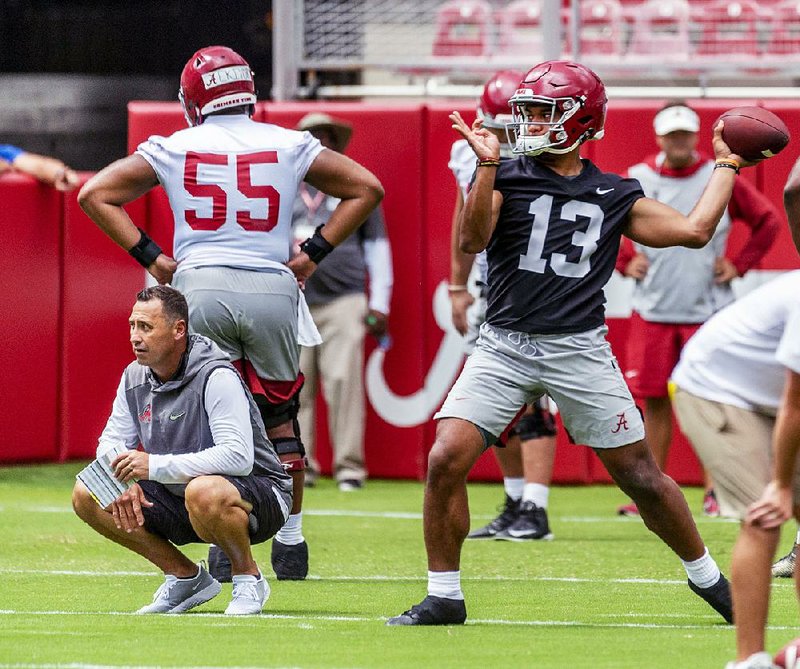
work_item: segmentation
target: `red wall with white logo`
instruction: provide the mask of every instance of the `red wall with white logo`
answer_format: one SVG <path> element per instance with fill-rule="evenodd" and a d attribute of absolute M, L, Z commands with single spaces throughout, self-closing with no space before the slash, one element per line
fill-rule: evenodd
<path fill-rule="evenodd" d="M 89 458 L 109 411 L 121 370 L 131 358 L 127 335 L 127 318 L 136 292 L 145 282 L 141 268 L 93 226 L 77 206 L 75 193 L 63 195 L 23 177 L 5 176 L 0 179 L 0 219 L 13 263 L 6 263 L 3 313 L 10 334 L 4 366 L 7 372 L 21 366 L 13 381 L 3 384 L 3 404 L 12 419 L 0 452 L 0 462 Z M 456 108 L 470 121 L 474 116 L 472 105 L 461 100 L 417 103 L 259 103 L 256 119 L 292 127 L 305 112 L 322 111 L 351 121 L 355 129 L 347 154 L 373 171 L 383 182 L 387 194 L 383 204 L 394 258 L 395 280 L 390 323 L 394 346 L 374 361 L 372 371 L 389 406 L 369 407 L 366 434 L 367 465 L 372 477 L 423 478 L 436 427 L 431 419 L 461 361 L 442 355 L 450 341 L 435 312 L 436 289 L 448 279 L 450 225 L 456 189 L 447 164 L 451 143 L 458 138 L 446 115 Z M 587 143 L 583 153 L 605 170 L 620 171 L 656 150 L 650 120 L 663 101 L 616 101 L 610 104 L 605 140 Z M 178 103 L 133 102 L 129 106 L 129 151 L 152 134 L 167 135 L 186 126 Z M 595 456 L 585 447 L 568 444 L 563 431 L 559 434 L 555 482 L 588 482 L 609 480 Z M 148 231 L 165 250 L 171 250 L 172 217 L 160 187 L 128 209 L 136 223 Z M 780 207 L 783 183 L 798 154 L 791 146 L 780 155 L 744 173 Z M 676 434 L 667 472 L 682 483 L 701 483 L 700 467 L 685 439 Z M 784 228 L 761 268 L 781 270 L 800 267 L 788 230 Z M 754 101 L 693 101 L 702 119 L 701 144 L 710 151 L 711 122 L 726 109 Z M 609 319 L 609 338 L 623 369 L 625 364 L 626 318 Z M 793 128 L 800 127 L 800 105 L 786 101 L 765 102 Z M 500 470 L 487 453 L 472 472 L 475 479 L 498 480 Z M 324 405 L 320 405 L 319 454 L 324 467 L 330 464 Z M 365 349 L 369 358 L 376 344 L 368 340 Z M 730 243 L 742 243 L 735 234 Z"/>

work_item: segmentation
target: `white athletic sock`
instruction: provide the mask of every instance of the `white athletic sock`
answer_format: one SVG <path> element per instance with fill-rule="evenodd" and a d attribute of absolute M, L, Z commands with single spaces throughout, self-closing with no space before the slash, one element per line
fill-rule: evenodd
<path fill-rule="evenodd" d="M 716 584 L 721 576 L 721 573 L 716 563 L 709 553 L 706 547 L 704 554 L 699 559 L 689 562 L 681 560 L 688 577 L 690 581 L 700 588 L 707 588 Z"/>
<path fill-rule="evenodd" d="M 525 485 L 524 478 L 503 477 L 505 493 L 514 501 L 519 500 L 522 496 Z"/>
<path fill-rule="evenodd" d="M 285 545 L 294 545 L 302 543 L 304 539 L 302 532 L 302 512 L 295 514 L 291 514 L 285 524 L 277 533 L 275 537 L 279 542 Z"/>
<path fill-rule="evenodd" d="M 549 495 L 549 486 L 537 483 L 525 483 L 524 490 L 522 496 L 522 502 L 532 502 L 538 507 L 545 509 L 548 507 Z"/>
<path fill-rule="evenodd" d="M 440 572 L 428 571 L 428 595 L 443 598 L 462 600 L 464 599 L 460 583 L 460 571 L 452 571 Z"/>

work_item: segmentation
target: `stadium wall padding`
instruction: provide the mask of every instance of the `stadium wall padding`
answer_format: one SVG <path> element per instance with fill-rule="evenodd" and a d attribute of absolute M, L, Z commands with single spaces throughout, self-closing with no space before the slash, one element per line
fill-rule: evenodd
<path fill-rule="evenodd" d="M 144 272 L 96 228 L 77 207 L 76 193 L 64 195 L 21 176 L 4 176 L 0 181 L 4 206 L 0 215 L 13 263 L 5 271 L 4 313 L 11 332 L 4 366 L 9 377 L 14 366 L 22 366 L 13 383 L 4 383 L 4 406 L 10 411 L 9 432 L 0 450 L 0 462 L 48 461 L 90 457 L 109 412 L 121 371 L 131 358 L 126 325 L 135 294 L 144 284 Z M 368 470 L 376 478 L 424 478 L 428 452 L 436 435 L 432 417 L 463 361 L 448 322 L 447 284 L 449 268 L 449 235 L 456 188 L 447 164 L 452 143 L 457 137 L 447 116 L 455 108 L 471 123 L 475 109 L 469 102 L 440 100 L 421 103 L 304 102 L 258 103 L 255 119 L 292 128 L 305 112 L 322 111 L 352 122 L 355 131 L 346 153 L 372 170 L 383 182 L 387 194 L 383 204 L 394 257 L 395 281 L 390 322 L 393 346 L 381 351 L 368 337 L 366 347 L 369 405 L 365 439 Z M 605 139 L 585 145 L 584 154 L 604 169 L 620 171 L 656 150 L 651 123 L 663 101 L 620 100 L 610 103 Z M 130 102 L 128 151 L 152 134 L 167 135 L 186 126 L 178 103 Z M 605 482 L 610 480 L 590 448 L 573 445 L 560 429 L 554 478 L 557 483 Z M 171 216 L 162 188 L 127 208 L 134 220 L 171 253 Z M 782 210 L 782 186 L 798 154 L 791 144 L 781 155 L 743 173 Z M 667 472 L 681 484 L 702 484 L 702 471 L 689 445 L 676 429 Z M 702 120 L 700 148 L 710 153 L 711 122 L 729 107 L 760 102 L 737 100 L 692 101 Z M 782 270 L 800 267 L 786 226 L 761 268 Z M 624 370 L 627 318 L 609 318 L 609 340 Z M 764 105 L 778 113 L 792 129 L 800 127 L 800 106 L 790 101 L 767 101 Z M 318 452 L 324 471 L 330 472 L 330 450 L 323 404 L 319 406 Z M 471 475 L 474 480 L 500 480 L 495 458 L 484 454 Z M 744 237 L 734 233 L 730 245 L 742 244 Z"/>

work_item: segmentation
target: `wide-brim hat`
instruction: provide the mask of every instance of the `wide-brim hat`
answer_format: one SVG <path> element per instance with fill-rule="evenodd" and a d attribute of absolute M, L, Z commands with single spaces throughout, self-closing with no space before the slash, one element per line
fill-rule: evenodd
<path fill-rule="evenodd" d="M 352 126 L 345 121 L 333 117 L 325 113 L 320 113 L 316 112 L 305 115 L 297 124 L 296 129 L 302 131 L 309 131 L 315 129 L 324 129 L 330 131 L 333 137 L 338 151 L 344 151 L 352 135 Z"/>

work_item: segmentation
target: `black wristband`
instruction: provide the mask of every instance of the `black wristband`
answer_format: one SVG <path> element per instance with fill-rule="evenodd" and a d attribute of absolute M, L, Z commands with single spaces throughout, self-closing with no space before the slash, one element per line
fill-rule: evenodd
<path fill-rule="evenodd" d="M 319 264 L 335 247 L 326 240 L 321 234 L 320 230 L 322 226 L 320 224 L 316 229 L 313 235 L 300 244 L 300 250 L 306 253 L 314 263 Z"/>
<path fill-rule="evenodd" d="M 153 263 L 162 252 L 162 249 L 140 228 L 138 228 L 141 234 L 140 240 L 134 246 L 129 249 L 128 253 L 138 262 L 144 267 L 147 268 Z"/>

